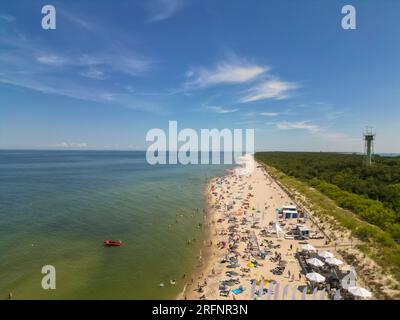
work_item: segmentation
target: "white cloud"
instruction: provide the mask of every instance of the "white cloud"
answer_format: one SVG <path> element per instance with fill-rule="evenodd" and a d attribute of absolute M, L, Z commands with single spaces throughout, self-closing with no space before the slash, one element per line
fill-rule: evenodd
<path fill-rule="evenodd" d="M 60 56 L 53 54 L 49 54 L 45 55 L 41 55 L 36 58 L 37 61 L 43 64 L 51 66 L 61 66 L 65 65 L 68 61 L 64 58 Z"/>
<path fill-rule="evenodd" d="M 73 24 L 78 26 L 88 31 L 90 31 L 92 32 L 97 30 L 99 28 L 88 21 L 87 18 L 84 18 L 80 17 L 75 13 L 69 12 L 65 10 L 65 8 L 62 9 L 64 10 L 56 11 L 62 16 L 68 20 Z"/>
<path fill-rule="evenodd" d="M 278 116 L 278 113 L 272 112 L 262 112 L 258 114 L 260 115 L 269 117 L 273 117 Z"/>
<path fill-rule="evenodd" d="M 104 72 L 97 69 L 94 67 L 100 67 L 114 71 L 134 76 L 146 70 L 151 66 L 153 62 L 147 59 L 137 57 L 133 52 L 123 52 L 121 48 L 120 52 L 100 54 L 102 55 L 94 54 L 90 55 L 64 56 L 52 53 L 46 54 L 38 54 L 36 57 L 36 61 L 41 63 L 41 64 L 53 67 L 60 66 L 85 67 L 90 67 L 90 69 L 81 73 L 81 75 L 97 79 L 104 76 Z"/>
<path fill-rule="evenodd" d="M 106 79 L 105 73 L 102 71 L 94 68 L 90 68 L 90 69 L 81 73 L 81 75 L 85 77 L 94 79 L 98 80 L 102 80 Z"/>
<path fill-rule="evenodd" d="M 186 76 L 187 76 L 188 80 L 186 84 L 189 87 L 198 87 L 200 88 L 220 84 L 236 84 L 248 82 L 269 71 L 269 67 L 260 66 L 250 63 L 245 60 L 241 60 L 235 59 L 235 61 L 225 61 L 218 63 L 216 67 L 212 69 L 208 69 L 202 68 L 189 71 Z"/>
<path fill-rule="evenodd" d="M 162 21 L 171 17 L 175 14 L 180 10 L 182 9 L 183 5 L 184 4 L 182 0 L 151 0 L 147 7 L 149 14 L 149 21 L 152 22 Z"/>
<path fill-rule="evenodd" d="M 330 131 L 318 125 L 310 123 L 312 121 L 305 121 L 291 122 L 286 121 L 282 122 L 274 123 L 278 129 L 285 130 L 293 130 L 297 129 L 300 130 L 304 130 L 322 140 L 328 141 L 333 143 L 337 143 L 339 142 L 343 144 L 350 143 L 356 143 L 360 139 L 350 137 L 345 134 L 338 132 Z"/>
<path fill-rule="evenodd" d="M 283 130 L 287 130 L 298 129 L 305 130 L 313 134 L 318 132 L 321 130 L 319 126 L 314 124 L 311 124 L 310 121 L 302 121 L 294 122 L 282 121 L 284 122 L 280 122 L 276 123 L 276 127 L 279 129 Z"/>
<path fill-rule="evenodd" d="M 86 143 L 80 143 L 66 142 L 62 142 L 57 144 L 51 145 L 48 147 L 55 148 L 87 148 L 88 146 L 88 144 Z"/>
<path fill-rule="evenodd" d="M 289 97 L 289 92 L 299 87 L 299 85 L 295 83 L 277 80 L 267 80 L 263 82 L 248 90 L 248 94 L 240 99 L 240 102 L 244 103 L 249 102 L 268 99 L 282 100 Z"/>
<path fill-rule="evenodd" d="M 240 109 L 230 109 L 218 106 L 213 106 L 209 107 L 209 109 L 216 113 L 221 114 L 233 113 L 238 111 Z"/>
<path fill-rule="evenodd" d="M 14 21 L 17 19 L 13 16 L 8 14 L 0 14 L 0 20 L 2 20 L 9 23 Z"/>

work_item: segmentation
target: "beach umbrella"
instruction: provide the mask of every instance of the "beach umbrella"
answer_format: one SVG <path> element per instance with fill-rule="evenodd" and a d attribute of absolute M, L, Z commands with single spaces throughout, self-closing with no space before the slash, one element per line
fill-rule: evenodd
<path fill-rule="evenodd" d="M 323 282 L 325 281 L 325 277 L 324 277 L 318 273 L 314 272 L 310 273 L 308 273 L 306 274 L 306 278 L 311 281 L 314 282 L 318 283 Z"/>
<path fill-rule="evenodd" d="M 325 259 L 330 258 L 334 258 L 334 256 L 331 252 L 327 251 L 321 251 L 323 252 L 319 252 L 318 255 L 323 258 Z"/>
<path fill-rule="evenodd" d="M 348 290 L 353 296 L 364 298 L 368 298 L 372 297 L 372 296 L 371 292 L 363 288 L 359 287 L 349 287 Z"/>
<path fill-rule="evenodd" d="M 316 251 L 315 247 L 310 244 L 306 244 L 302 246 L 302 250 L 305 251 Z"/>
<path fill-rule="evenodd" d="M 324 264 L 325 263 L 320 260 L 316 258 L 310 258 L 312 259 L 307 259 L 306 261 L 307 263 L 316 267 L 322 267 Z"/>
<path fill-rule="evenodd" d="M 333 257 L 334 258 L 327 258 L 325 261 L 327 264 L 332 265 L 338 266 L 343 264 L 343 262 L 342 261 L 338 259 Z"/>

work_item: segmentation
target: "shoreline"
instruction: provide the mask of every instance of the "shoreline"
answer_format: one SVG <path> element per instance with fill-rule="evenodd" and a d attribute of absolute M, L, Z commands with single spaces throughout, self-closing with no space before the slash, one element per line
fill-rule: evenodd
<path fill-rule="evenodd" d="M 203 190 L 204 201 L 206 201 L 205 209 L 206 211 L 203 216 L 204 226 L 204 232 L 202 244 L 199 253 L 198 257 L 201 256 L 201 261 L 198 260 L 194 270 L 190 275 L 193 280 L 193 284 L 187 283 L 185 284 L 181 292 L 177 295 L 176 300 L 185 300 L 185 298 L 191 297 L 193 289 L 196 285 L 196 281 L 204 278 L 204 274 L 210 265 L 211 258 L 215 253 L 212 246 L 209 245 L 210 241 L 213 241 L 213 227 L 212 229 L 213 213 L 212 206 L 210 202 L 210 193 L 213 182 L 219 177 L 212 177 L 205 186 Z M 223 177 L 232 174 L 233 169 L 227 169 L 225 175 L 221 176 Z"/>

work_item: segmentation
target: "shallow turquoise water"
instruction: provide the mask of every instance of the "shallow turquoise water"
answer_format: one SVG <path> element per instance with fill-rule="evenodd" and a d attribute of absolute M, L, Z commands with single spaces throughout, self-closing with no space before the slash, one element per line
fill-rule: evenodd
<path fill-rule="evenodd" d="M 151 166 L 146 164 L 144 152 L 64 151 L 3 151 L 0 156 L 0 298 L 6 298 L 11 290 L 15 299 L 155 299 L 174 298 L 184 285 L 183 274 L 189 274 L 194 270 L 203 232 L 197 226 L 203 219 L 202 210 L 205 204 L 203 190 L 210 177 L 224 174 L 227 166 L 218 165 L 164 166 Z M 45 265 L 54 265 L 57 272 L 57 290 L 43 290 L 41 286 L 41 268 Z M 120 239 L 126 244 L 117 248 L 106 248 L 102 245 L 103 239 Z M 199 239 L 194 245 L 187 245 L 186 241 L 191 238 Z M 173 287 L 168 285 L 169 279 L 177 279 L 177 285 Z M 160 282 L 165 282 L 165 288 L 157 287 Z M 176 221 L 176 213 L 185 215 Z"/>

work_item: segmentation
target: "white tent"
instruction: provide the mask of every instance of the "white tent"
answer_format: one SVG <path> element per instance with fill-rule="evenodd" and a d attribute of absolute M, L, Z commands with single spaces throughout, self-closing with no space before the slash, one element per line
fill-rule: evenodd
<path fill-rule="evenodd" d="M 305 251 L 316 251 L 315 247 L 310 244 L 306 244 L 302 246 L 302 250 Z"/>
<path fill-rule="evenodd" d="M 334 258 L 334 256 L 331 252 L 327 251 L 321 251 L 323 252 L 319 252 L 318 255 L 323 258 L 325 259 L 330 258 Z"/>
<path fill-rule="evenodd" d="M 311 281 L 314 282 L 318 283 L 323 282 L 325 281 L 325 277 L 324 277 L 318 273 L 314 272 L 310 273 L 308 273 L 306 274 L 306 278 Z"/>
<path fill-rule="evenodd" d="M 333 257 L 334 258 L 327 258 L 325 261 L 327 264 L 332 265 L 338 266 L 343 264 L 343 262 L 342 261 L 338 259 Z"/>
<path fill-rule="evenodd" d="M 278 237 L 281 233 L 282 235 L 283 230 L 282 229 L 278 223 L 274 223 L 273 228 L 273 233 L 277 233 L 276 234 Z"/>
<path fill-rule="evenodd" d="M 356 272 L 354 267 L 350 265 L 344 265 L 340 268 L 341 270 L 341 271 L 346 273 L 347 272 L 352 272 L 355 276 L 356 274 Z"/>
<path fill-rule="evenodd" d="M 316 267 L 322 267 L 324 264 L 325 263 L 320 260 L 316 258 L 310 258 L 312 259 L 307 259 L 306 261 L 307 263 Z"/>
<path fill-rule="evenodd" d="M 372 297 L 372 296 L 371 292 L 363 288 L 359 287 L 349 287 L 348 290 L 353 296 L 364 298 L 368 298 Z"/>

